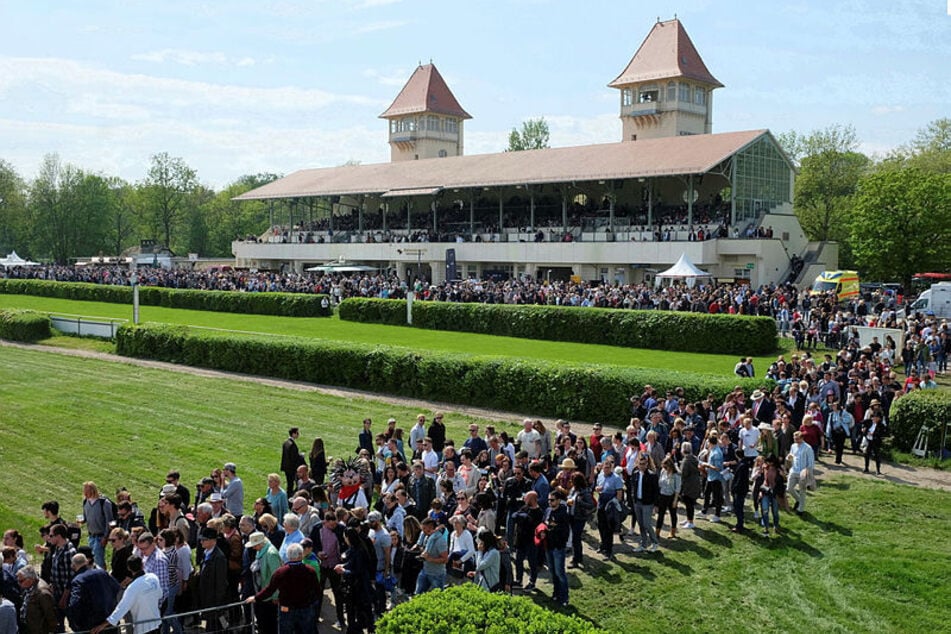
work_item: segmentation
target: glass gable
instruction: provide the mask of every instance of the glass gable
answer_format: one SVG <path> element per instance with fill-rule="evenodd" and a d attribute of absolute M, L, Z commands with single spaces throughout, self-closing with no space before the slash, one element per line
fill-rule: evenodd
<path fill-rule="evenodd" d="M 763 136 L 748 147 L 736 154 L 734 158 L 736 220 L 747 221 L 784 203 L 792 203 L 791 180 L 791 168 L 769 136 Z"/>

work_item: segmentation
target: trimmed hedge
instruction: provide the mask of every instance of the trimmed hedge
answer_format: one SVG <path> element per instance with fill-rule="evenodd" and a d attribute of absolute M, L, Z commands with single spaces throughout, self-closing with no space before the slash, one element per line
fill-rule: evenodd
<path fill-rule="evenodd" d="M 446 589 L 427 592 L 399 605 L 382 617 L 376 624 L 377 634 L 415 634 L 421 631 L 431 634 L 599 634 L 606 632 L 579 618 L 547 610 L 527 598 L 488 592 L 469 582 Z"/>
<path fill-rule="evenodd" d="M 527 305 L 512 305 L 416 301 L 413 305 L 413 327 L 429 329 L 468 332 L 513 337 L 675 351 L 744 355 L 759 355 L 773 352 L 776 348 L 777 329 L 773 318 L 651 310 L 633 310 Z M 397 300 L 349 298 L 340 303 L 339 312 L 340 319 L 359 322 L 406 325 L 406 301 Z"/>
<path fill-rule="evenodd" d="M 661 370 L 591 365 L 565 365 L 554 362 L 415 351 L 405 348 L 288 337 L 269 337 L 196 330 L 181 326 L 145 324 L 141 326 L 123 325 L 117 332 L 117 353 L 127 356 L 149 358 L 201 367 L 366 390 L 373 392 L 563 418 L 610 423 L 621 426 L 627 424 L 630 395 L 640 393 L 646 383 L 662 391 L 682 386 L 688 400 L 699 400 L 711 392 L 721 396 L 739 384 L 749 391 L 772 382 L 762 380 Z"/>
<path fill-rule="evenodd" d="M 323 294 L 216 291 L 139 286 L 140 304 L 185 309 L 235 313 L 298 317 L 331 316 L 333 311 L 329 296 Z M 31 295 L 64 299 L 129 304 L 133 301 L 133 290 L 131 286 L 106 285 L 87 283 L 38 280 L 0 279 L 0 293 Z"/>
<path fill-rule="evenodd" d="M 24 342 L 33 342 L 48 338 L 52 336 L 49 315 L 27 310 L 2 310 L 0 314 L 0 339 Z"/>
<path fill-rule="evenodd" d="M 890 413 L 890 432 L 892 440 L 892 445 L 903 451 L 910 451 L 913 446 L 922 425 L 937 429 L 932 432 L 929 445 L 932 449 L 939 446 L 943 427 L 946 422 L 951 421 L 951 391 L 930 389 L 928 390 L 916 390 L 892 402 Z"/>

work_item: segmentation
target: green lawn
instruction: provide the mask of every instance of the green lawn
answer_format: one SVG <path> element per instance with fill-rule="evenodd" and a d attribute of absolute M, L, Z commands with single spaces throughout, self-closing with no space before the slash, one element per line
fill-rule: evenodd
<path fill-rule="evenodd" d="M 667 352 L 596 345 L 544 341 L 348 322 L 336 318 L 292 318 L 197 311 L 141 306 L 140 320 L 285 335 L 302 336 L 362 343 L 394 345 L 439 351 L 561 361 L 568 363 L 593 363 L 637 367 L 652 367 L 710 374 L 731 374 L 738 358 L 724 355 Z M 46 312 L 97 317 L 131 319 L 131 306 L 105 303 L 65 300 L 19 295 L 0 295 L 0 308 L 27 308 Z M 775 356 L 755 358 L 757 372 L 761 377 Z"/>
<path fill-rule="evenodd" d="M 951 617 L 951 532 L 951 494 L 838 474 L 822 482 L 804 518 L 783 514 L 785 537 L 734 536 L 724 526 L 698 522 L 702 529 L 662 548 L 660 554 L 636 556 L 621 548 L 616 564 L 593 559 L 583 572 L 571 571 L 572 611 L 613 632 L 652 632 L 662 625 L 671 631 L 944 632 Z M 281 443 L 289 426 L 299 425 L 307 442 L 317 433 L 326 439 L 330 453 L 352 452 L 363 416 L 380 421 L 393 414 L 407 429 L 417 410 L 391 406 L 385 402 L 332 398 L 313 393 L 227 380 L 201 378 L 113 363 L 0 347 L 0 454 L 9 485 L 0 489 L 0 526 L 26 530 L 31 545 L 39 522 L 39 503 L 48 498 L 60 499 L 66 518 L 77 513 L 83 480 L 93 479 L 108 493 L 125 484 L 148 511 L 168 468 L 180 468 L 186 484 L 192 485 L 209 470 L 234 459 L 250 496 L 263 492 L 265 473 L 278 470 Z M 461 438 L 468 420 L 449 411 L 450 437 Z M 538 597 L 551 588 L 543 582 Z"/>

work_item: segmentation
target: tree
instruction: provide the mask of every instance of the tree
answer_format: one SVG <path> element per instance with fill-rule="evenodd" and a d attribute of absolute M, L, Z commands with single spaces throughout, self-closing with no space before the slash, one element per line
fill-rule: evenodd
<path fill-rule="evenodd" d="M 862 272 L 874 279 L 899 279 L 907 289 L 911 287 L 911 278 L 915 273 L 928 270 L 945 270 L 951 267 L 951 249 L 947 248 L 951 240 L 951 174 L 927 172 L 899 161 L 886 161 L 875 171 L 862 178 L 855 202 L 850 235 L 854 257 Z"/>
<path fill-rule="evenodd" d="M 790 132 L 780 135 L 779 140 L 784 149 L 800 166 L 795 186 L 794 208 L 805 233 L 811 240 L 844 242 L 848 235 L 848 216 L 859 180 L 868 168 L 870 161 L 866 156 L 855 151 L 859 145 L 854 128 L 850 126 L 833 125 L 823 130 L 816 130 L 805 136 Z"/>
<path fill-rule="evenodd" d="M 118 257 L 130 243 L 136 231 L 136 223 L 138 216 L 139 198 L 137 189 L 117 176 L 107 180 L 113 198 L 106 235 L 106 254 Z"/>
<path fill-rule="evenodd" d="M 31 219 L 33 252 L 50 257 L 57 263 L 66 264 L 70 258 L 98 253 L 105 245 L 105 238 L 111 199 L 110 190 L 106 179 L 99 175 L 89 174 L 70 164 L 62 165 L 57 154 L 50 154 L 45 157 L 38 174 L 30 186 L 29 199 L 29 210 Z"/>
<path fill-rule="evenodd" d="M 537 119 L 530 119 L 522 123 L 521 133 L 514 127 L 509 136 L 509 144 L 506 151 L 514 151 L 531 150 L 548 148 L 550 135 L 548 125 L 543 116 Z"/>
<path fill-rule="evenodd" d="M 4 256 L 13 250 L 19 250 L 21 255 L 28 255 L 28 221 L 26 209 L 26 185 L 12 165 L 0 158 L 0 256 Z"/>
<path fill-rule="evenodd" d="M 924 128 L 918 131 L 915 138 L 910 145 L 899 151 L 899 155 L 902 155 L 909 164 L 918 167 L 922 170 L 941 173 L 951 173 L 951 118 L 944 118 L 933 121 Z"/>
<path fill-rule="evenodd" d="M 164 152 L 151 157 L 151 166 L 142 187 L 143 199 L 143 211 L 154 233 L 162 235 L 165 246 L 171 249 L 173 238 L 182 221 L 186 216 L 192 202 L 190 198 L 197 185 L 196 173 L 181 158 L 173 157 Z"/>
<path fill-rule="evenodd" d="M 259 200 L 245 201 L 235 201 L 233 198 L 278 179 L 277 174 L 255 174 L 243 176 L 229 185 L 205 203 L 203 210 L 208 228 L 208 254 L 217 257 L 226 257 L 231 255 L 231 242 L 237 239 L 243 239 L 249 235 L 260 235 L 267 226 L 268 216 L 267 202 Z"/>

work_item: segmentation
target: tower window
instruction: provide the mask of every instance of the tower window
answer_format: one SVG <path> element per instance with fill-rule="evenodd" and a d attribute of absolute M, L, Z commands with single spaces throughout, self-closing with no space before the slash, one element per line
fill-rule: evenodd
<path fill-rule="evenodd" d="M 439 149 L 438 156 L 441 158 L 447 157 L 447 152 L 445 149 L 441 149 L 440 151 Z"/>
<path fill-rule="evenodd" d="M 706 98 L 706 92 L 703 88 L 697 87 L 694 91 L 694 103 L 697 105 L 705 105 Z"/>
<path fill-rule="evenodd" d="M 621 92 L 622 100 L 622 106 L 628 106 L 632 105 L 633 94 L 632 89 L 628 88 L 624 88 Z"/>
<path fill-rule="evenodd" d="M 639 94 L 639 103 L 646 103 L 657 102 L 659 99 L 659 92 L 655 87 L 650 87 L 641 90 Z"/>
<path fill-rule="evenodd" d="M 677 88 L 675 82 L 670 82 L 667 84 L 667 88 L 666 101 L 671 102 L 676 101 L 677 93 Z"/>
<path fill-rule="evenodd" d="M 691 94 L 690 86 L 685 83 L 679 83 L 679 101 L 683 102 L 690 103 L 691 99 Z"/>

